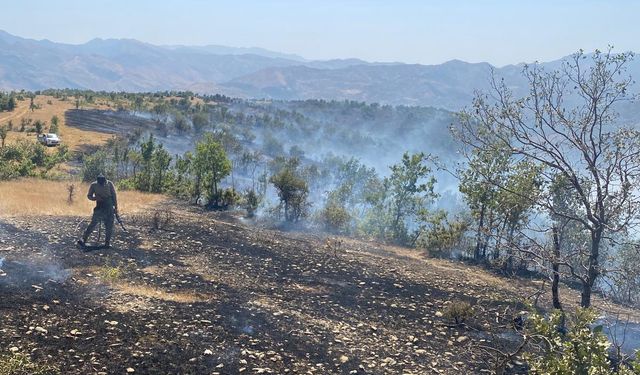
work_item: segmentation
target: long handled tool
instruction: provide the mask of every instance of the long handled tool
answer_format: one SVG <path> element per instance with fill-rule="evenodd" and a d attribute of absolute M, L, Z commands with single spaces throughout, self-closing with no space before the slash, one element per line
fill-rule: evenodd
<path fill-rule="evenodd" d="M 115 215 L 116 219 L 119 224 L 124 232 L 127 233 L 128 233 L 128 231 L 125 227 L 121 218 L 117 210 L 115 213 Z"/>

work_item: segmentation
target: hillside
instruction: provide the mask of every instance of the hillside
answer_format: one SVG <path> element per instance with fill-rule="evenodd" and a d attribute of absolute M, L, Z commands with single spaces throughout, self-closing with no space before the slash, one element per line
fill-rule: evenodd
<path fill-rule="evenodd" d="M 64 374 L 103 373 L 124 373 L 128 368 L 138 373 L 272 373 L 373 374 L 480 373 L 493 367 L 492 354 L 481 346 L 500 348 L 517 344 L 518 336 L 513 330 L 511 320 L 520 312 L 522 299 L 535 293 L 536 283 L 495 277 L 481 270 L 458 263 L 424 258 L 407 250 L 347 239 L 337 248 L 327 247 L 324 238 L 298 233 L 285 233 L 246 226 L 228 214 L 198 212 L 163 203 L 162 208 L 149 206 L 146 214 L 124 214 L 129 233 L 118 232 L 114 249 L 82 254 L 73 246 L 81 217 L 32 216 L 2 217 L 0 221 L 0 310 L 4 318 L 0 323 L 0 347 L 19 353 L 29 353 L 37 366 L 52 365 Z M 451 303 L 461 300 L 473 304 L 475 313 L 466 325 L 458 326 L 442 315 Z M 154 226 L 154 211 L 168 219 Z M 518 366 L 508 365 L 517 373 Z"/>

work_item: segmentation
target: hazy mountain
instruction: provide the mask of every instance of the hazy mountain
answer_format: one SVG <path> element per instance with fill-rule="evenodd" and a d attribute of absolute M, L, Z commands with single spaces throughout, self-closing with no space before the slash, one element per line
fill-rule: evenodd
<path fill-rule="evenodd" d="M 84 88 L 99 90 L 126 90 L 133 91 L 183 89 L 200 82 L 222 82 L 269 67 L 278 67 L 299 64 L 299 61 L 251 54 L 232 54 L 220 55 L 188 48 L 166 48 L 128 39 L 95 39 L 82 45 L 73 45 L 20 38 L 0 31 L 0 87 L 4 89 L 25 89 L 34 90 L 54 87 Z"/>
<path fill-rule="evenodd" d="M 0 89 L 83 88 L 97 90 L 150 91 L 163 90 L 190 90 L 201 93 L 219 93 L 238 97 L 284 99 L 307 99 L 311 98 L 364 101 L 387 104 L 432 106 L 455 110 L 470 104 L 474 91 L 488 89 L 491 68 L 521 95 L 526 85 L 520 74 L 523 65 L 513 65 L 496 68 L 487 63 L 470 63 L 454 60 L 438 65 L 428 65 L 393 63 L 372 63 L 357 59 L 340 59 L 324 61 L 309 61 L 297 55 L 283 54 L 258 48 L 238 48 L 219 46 L 158 46 L 130 39 L 96 39 L 80 45 L 57 43 L 46 40 L 39 41 L 22 38 L 0 31 Z M 630 65 L 629 73 L 636 77 L 640 77 L 640 59 Z M 551 68 L 558 68 L 559 61 L 544 63 Z"/>
<path fill-rule="evenodd" d="M 475 88 L 482 89 L 488 86 L 491 67 L 488 63 L 473 64 L 455 60 L 439 65 L 411 65 L 407 64 L 385 65 L 355 65 L 337 69 L 319 69 L 302 66 L 279 67 L 268 68 L 224 83 L 222 87 L 242 92 L 251 97 L 263 97 L 283 99 L 306 99 L 311 98 L 342 99 L 400 105 L 426 105 L 452 109 L 457 109 L 471 102 Z M 521 68 L 513 66 L 502 69 L 501 74 L 516 77 Z"/>
<path fill-rule="evenodd" d="M 289 54 L 277 52 L 257 47 L 242 48 L 217 45 L 195 46 L 171 45 L 166 46 L 162 46 L 168 49 L 180 51 L 190 51 L 199 52 L 207 54 L 224 55 L 245 55 L 247 54 L 279 59 L 285 59 L 302 62 L 309 61 L 302 57 L 294 54 Z"/>

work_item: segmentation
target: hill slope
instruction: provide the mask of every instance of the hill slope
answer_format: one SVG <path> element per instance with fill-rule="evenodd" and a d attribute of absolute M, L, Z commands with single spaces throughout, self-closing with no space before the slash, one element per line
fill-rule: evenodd
<path fill-rule="evenodd" d="M 0 257 L 4 261 L 0 275 L 0 309 L 4 318 L 0 323 L 0 347 L 30 355 L 35 363 L 56 365 L 63 373 L 124 373 L 128 367 L 139 373 L 272 373 L 317 371 L 326 374 L 371 373 L 477 373 L 491 365 L 489 356 L 473 349 L 471 343 L 486 339 L 489 345 L 508 344 L 510 339 L 493 342 L 487 330 L 505 331 L 516 305 L 510 303 L 531 287 L 518 291 L 513 284 L 461 265 L 439 261 L 424 261 L 396 249 L 349 240 L 335 252 L 326 248 L 321 238 L 245 227 L 234 219 L 216 214 L 206 216 L 173 206 L 172 219 L 159 230 L 150 230 L 151 216 L 124 216 L 131 233 L 118 233 L 115 249 L 81 254 L 73 245 L 78 217 L 5 218 L 0 220 Z M 452 325 L 440 314 L 450 302 L 458 300 L 470 301 L 478 312 L 467 327 Z"/>

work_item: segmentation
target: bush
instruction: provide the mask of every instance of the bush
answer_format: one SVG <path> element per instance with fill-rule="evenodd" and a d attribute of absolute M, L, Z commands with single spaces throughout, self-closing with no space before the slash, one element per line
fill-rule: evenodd
<path fill-rule="evenodd" d="M 45 146 L 24 140 L 21 140 L 10 145 L 0 148 L 0 180 L 6 180 L 19 177 L 34 176 L 41 172 L 43 175 L 57 164 L 66 161 L 68 154 L 68 148 L 63 146 L 58 149 L 56 153 L 48 153 Z"/>
<path fill-rule="evenodd" d="M 91 155 L 85 155 L 83 160 L 82 173 L 82 178 L 84 182 L 95 181 L 98 175 L 101 173 L 105 174 L 107 177 L 115 175 L 115 167 L 105 151 L 99 151 Z"/>
<path fill-rule="evenodd" d="M 609 358 L 609 350 L 610 344 L 603 332 L 603 326 L 593 326 L 597 316 L 595 311 L 588 309 L 579 309 L 572 318 L 572 322 L 565 327 L 564 323 L 565 317 L 561 311 L 554 311 L 548 319 L 537 313 L 531 314 L 528 327 L 528 334 L 531 339 L 531 348 L 540 348 L 540 351 L 530 351 L 525 354 L 525 358 L 529 364 L 531 373 L 538 374 L 555 374 L 564 375 L 577 374 L 581 375 L 594 374 L 602 375 L 615 374 L 621 374 L 625 375 L 640 374 L 640 362 L 615 366 Z"/>
<path fill-rule="evenodd" d="M 327 231 L 334 233 L 340 233 L 345 234 L 350 232 L 350 226 L 352 218 L 348 211 L 338 203 L 329 201 L 320 214 L 320 219 L 323 226 Z"/>
<path fill-rule="evenodd" d="M 441 257 L 450 257 L 452 252 L 457 249 L 465 247 L 465 234 L 469 226 L 468 222 L 460 218 L 450 222 L 447 218 L 445 211 L 438 211 L 434 213 L 426 215 L 423 219 L 427 228 L 420 235 L 416 243 L 417 246 L 428 251 L 430 255 Z"/>
<path fill-rule="evenodd" d="M 443 317 L 453 322 L 457 325 L 461 325 L 465 323 L 469 318 L 473 317 L 474 313 L 473 308 L 471 304 L 465 301 L 458 300 L 450 303 L 445 309 L 443 313 Z"/>
<path fill-rule="evenodd" d="M 116 185 L 119 190 L 136 190 L 136 183 L 134 179 L 133 178 L 129 178 L 127 179 L 123 179 L 116 182 Z"/>
<path fill-rule="evenodd" d="M 257 209 L 260 203 L 260 198 L 252 188 L 245 193 L 244 202 L 244 206 L 247 211 L 247 216 L 250 217 L 254 217 Z"/>
<path fill-rule="evenodd" d="M 219 190 L 217 200 L 215 196 L 213 200 L 219 201 L 218 206 L 222 208 L 226 208 L 231 207 L 237 204 L 241 200 L 241 196 L 232 188 L 228 188 L 223 190 Z"/>

